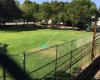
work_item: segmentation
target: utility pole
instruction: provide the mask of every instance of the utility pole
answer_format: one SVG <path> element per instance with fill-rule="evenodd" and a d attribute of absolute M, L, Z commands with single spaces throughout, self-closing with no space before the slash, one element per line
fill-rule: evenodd
<path fill-rule="evenodd" d="M 96 22 L 96 18 L 94 16 L 94 22 L 95 20 L 93 30 L 93 35 L 92 48 L 91 59 L 92 61 L 95 56 L 95 46 L 96 34 L 96 26 L 97 28 Z"/>

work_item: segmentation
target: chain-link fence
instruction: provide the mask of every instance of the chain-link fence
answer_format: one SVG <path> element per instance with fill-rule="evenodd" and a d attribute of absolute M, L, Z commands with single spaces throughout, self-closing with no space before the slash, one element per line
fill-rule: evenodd
<path fill-rule="evenodd" d="M 17 61 L 17 62 L 24 70 L 28 72 L 28 75 L 36 79 L 43 80 L 66 80 L 70 79 L 71 76 L 77 73 L 77 74 L 82 70 L 90 63 L 91 63 L 91 59 L 92 45 L 92 40 L 87 42 L 87 40 L 90 38 L 86 38 L 86 39 L 77 40 L 73 40 L 69 42 L 67 42 L 57 45 L 44 49 L 34 52 L 30 53 L 26 52 L 28 53 L 24 52 L 23 54 L 19 55 L 10 55 L 13 59 Z M 11 76 L 6 72 L 5 71 L 4 69 L 0 69 L 0 77 L 1 75 L 0 79 L 3 80 L 13 80 Z M 98 38 L 96 39 L 95 48 L 95 55 L 99 55 L 100 51 L 100 38 Z"/>

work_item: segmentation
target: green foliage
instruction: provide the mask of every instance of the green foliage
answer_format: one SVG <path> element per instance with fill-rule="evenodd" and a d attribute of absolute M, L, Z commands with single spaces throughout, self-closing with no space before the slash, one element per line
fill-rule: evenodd
<path fill-rule="evenodd" d="M 3 15 L 0 11 L 0 15 L 1 15 L 7 18 L 11 18 L 15 17 L 16 18 L 20 17 L 20 13 L 22 12 L 19 11 L 17 5 L 22 10 L 24 14 L 23 15 L 24 18 L 27 18 L 28 21 L 41 22 L 39 21 L 43 22 L 42 21 L 47 25 L 49 20 L 53 21 L 51 22 L 55 24 L 61 23 L 60 22 L 64 23 L 68 24 L 67 23 L 71 22 L 72 26 L 78 26 L 78 24 L 79 24 L 83 25 L 81 27 L 85 25 L 90 23 L 91 21 L 91 17 L 94 15 L 98 15 L 99 13 L 99 9 L 97 12 L 96 4 L 90 0 L 71 0 L 73 1 L 69 3 L 67 2 L 61 2 L 63 1 L 57 2 L 59 1 L 44 2 L 40 4 L 39 4 L 35 2 L 33 2 L 29 0 L 25 0 L 23 4 L 21 4 L 17 1 L 19 0 L 1 0 L 0 2 L 1 8 L 1 12 L 2 10 L 4 14 Z M 8 6 L 3 6 L 3 5 L 7 5 Z"/>
<path fill-rule="evenodd" d="M 42 6 L 41 4 L 40 7 L 40 13 L 42 14 L 42 18 L 41 16 L 42 20 L 46 21 L 45 22 L 46 25 L 49 19 L 50 19 L 52 14 L 52 10 L 50 4 L 47 2 L 43 2 Z"/>
<path fill-rule="evenodd" d="M 22 11 L 18 8 L 18 4 L 13 0 L 0 0 L 0 23 L 4 24 L 5 26 L 5 22 L 12 21 L 13 21 L 20 18 L 21 20 L 22 16 Z"/>
<path fill-rule="evenodd" d="M 17 0 L 15 0 L 17 6 L 21 5 L 19 4 L 21 3 Z"/>
<path fill-rule="evenodd" d="M 96 11 L 96 5 L 93 2 L 91 2 L 91 0 L 74 0 L 72 1 L 72 4 L 74 8 L 73 8 L 74 10 L 73 9 L 74 17 L 72 18 L 77 17 L 75 19 L 77 19 L 77 21 L 82 23 L 87 24 L 88 22 L 91 21 L 91 16 L 95 15 L 95 11 Z M 76 21 L 76 20 L 75 21 Z"/>
<path fill-rule="evenodd" d="M 100 6 L 99 9 L 97 11 L 97 16 L 100 17 Z"/>
<path fill-rule="evenodd" d="M 31 18 L 33 13 L 31 7 L 32 9 L 31 4 L 32 6 L 32 2 L 28 0 L 25 0 L 25 2 L 19 6 L 22 11 L 24 12 L 24 16 L 28 18 L 28 19 Z"/>

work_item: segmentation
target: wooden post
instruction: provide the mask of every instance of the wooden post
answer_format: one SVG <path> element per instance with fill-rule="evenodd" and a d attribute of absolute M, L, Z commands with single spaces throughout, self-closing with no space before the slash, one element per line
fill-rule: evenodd
<path fill-rule="evenodd" d="M 92 48 L 91 59 L 92 61 L 95 56 L 95 51 L 94 53 L 95 49 L 95 44 L 96 32 L 96 20 L 94 25 L 93 32 L 93 37 Z"/>

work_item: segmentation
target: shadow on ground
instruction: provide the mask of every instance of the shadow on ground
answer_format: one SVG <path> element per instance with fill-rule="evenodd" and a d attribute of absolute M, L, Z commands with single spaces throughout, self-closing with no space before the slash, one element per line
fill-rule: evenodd
<path fill-rule="evenodd" d="M 71 74 L 69 73 L 64 72 L 66 71 L 57 71 L 56 75 L 52 75 L 52 74 L 47 77 L 44 78 L 44 80 L 56 80 L 54 79 L 61 80 L 69 80 L 71 76 Z"/>
<path fill-rule="evenodd" d="M 46 27 L 45 25 L 39 26 L 41 25 L 4 25 L 6 26 L 0 25 L 0 31 L 11 31 L 12 33 L 12 31 L 16 32 L 23 31 L 30 31 L 42 29 L 48 29 L 57 30 L 76 30 L 80 31 L 80 29 L 73 28 L 73 29 L 72 28 L 71 26 L 70 28 L 66 26 L 62 27 L 60 27 L 60 28 L 56 26 L 52 27 L 47 27 L 49 26 Z"/>
<path fill-rule="evenodd" d="M 17 32 L 22 31 L 31 31 L 41 29 L 46 29 L 46 27 L 44 26 L 32 25 L 15 25 L 17 26 L 11 25 L 7 25 L 5 26 L 0 26 L 0 31 L 13 31 Z"/>

